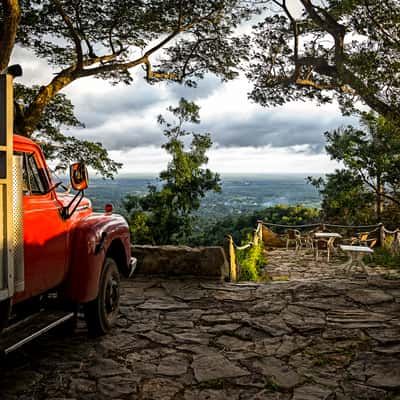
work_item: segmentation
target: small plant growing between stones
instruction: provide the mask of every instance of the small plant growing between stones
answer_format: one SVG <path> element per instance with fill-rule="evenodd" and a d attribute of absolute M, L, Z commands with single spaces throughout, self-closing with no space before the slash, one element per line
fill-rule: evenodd
<path fill-rule="evenodd" d="M 270 390 L 276 392 L 280 391 L 279 385 L 272 379 L 274 378 L 266 378 L 265 381 L 265 388 Z"/>

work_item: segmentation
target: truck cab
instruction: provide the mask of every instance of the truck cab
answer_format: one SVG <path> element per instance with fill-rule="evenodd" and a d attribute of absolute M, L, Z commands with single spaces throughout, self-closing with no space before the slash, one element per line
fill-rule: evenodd
<path fill-rule="evenodd" d="M 129 228 L 124 218 L 111 212 L 99 213 L 94 212 L 90 200 L 83 196 L 88 183 L 86 166 L 77 162 L 70 167 L 71 184 L 75 194 L 63 189 L 61 183 L 53 178 L 40 146 L 27 138 L 12 134 L 10 120 L 12 112 L 12 80 L 6 73 L 0 76 L 0 271 L 0 330 L 0 351 L 8 353 L 27 341 L 26 332 L 32 337 L 36 336 L 35 330 L 44 331 L 69 319 L 75 319 L 79 308 L 83 311 L 90 333 L 97 335 L 109 332 L 118 314 L 120 274 L 130 277 L 137 262 L 130 255 L 130 239 Z M 47 312 L 47 305 L 51 305 L 51 313 Z M 24 323 L 25 318 L 31 323 Z"/>

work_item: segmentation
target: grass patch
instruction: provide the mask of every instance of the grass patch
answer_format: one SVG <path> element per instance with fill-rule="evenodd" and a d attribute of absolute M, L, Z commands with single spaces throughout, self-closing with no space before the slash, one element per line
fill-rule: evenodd
<path fill-rule="evenodd" d="M 256 281 L 260 280 L 261 273 L 261 269 L 266 263 L 266 259 L 264 253 L 264 247 L 262 243 L 251 246 L 250 248 L 243 250 L 238 250 L 237 255 L 237 260 L 240 267 L 239 280 L 244 281 Z"/>

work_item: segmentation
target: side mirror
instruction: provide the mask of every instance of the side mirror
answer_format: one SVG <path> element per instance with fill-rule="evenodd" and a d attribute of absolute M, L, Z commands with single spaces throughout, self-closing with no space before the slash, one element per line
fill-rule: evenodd
<path fill-rule="evenodd" d="M 80 163 L 75 163 L 70 166 L 70 178 L 72 189 L 80 191 L 85 190 L 88 186 L 88 174 L 87 169 L 84 163 L 78 162 Z"/>

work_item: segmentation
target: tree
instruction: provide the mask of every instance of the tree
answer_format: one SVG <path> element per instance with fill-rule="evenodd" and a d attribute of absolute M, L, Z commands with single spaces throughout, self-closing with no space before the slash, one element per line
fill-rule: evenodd
<path fill-rule="evenodd" d="M 354 104 L 360 100 L 382 116 L 399 124 L 400 120 L 400 62 L 400 3 L 396 0 L 328 0 L 323 2 L 307 0 L 300 0 L 290 3 L 286 0 L 263 1 L 269 8 L 266 18 L 255 27 L 254 49 L 251 60 L 248 76 L 255 85 L 249 97 L 263 105 L 280 105 L 288 101 L 313 99 L 320 103 L 330 102 L 334 97 L 338 100 L 343 112 L 350 113 L 354 111 Z M 289 8 L 295 4 L 301 6 L 303 13 L 299 16 Z"/>
<path fill-rule="evenodd" d="M 332 159 L 342 162 L 346 169 L 337 171 L 333 174 L 329 174 L 326 181 L 316 180 L 311 180 L 313 184 L 319 188 L 323 197 L 323 208 L 330 218 L 336 212 L 337 216 L 351 216 L 359 220 L 367 218 L 367 213 L 371 214 L 371 202 L 375 197 L 375 222 L 380 222 L 384 208 L 384 198 L 398 206 L 400 205 L 400 178 L 398 174 L 400 166 L 400 130 L 392 123 L 372 113 L 364 113 L 360 121 L 362 129 L 357 129 L 351 126 L 344 127 L 325 133 L 327 141 L 326 150 Z M 361 219 L 361 214 L 366 214 Z"/>
<path fill-rule="evenodd" d="M 175 117 L 175 121 L 169 122 L 162 116 L 158 116 L 158 123 L 163 129 L 163 134 L 169 140 L 162 146 L 172 158 L 166 170 L 161 172 L 159 176 L 163 185 L 148 185 L 149 193 L 141 198 L 131 195 L 127 196 L 123 203 L 128 213 L 128 218 L 131 224 L 132 238 L 138 242 L 150 242 L 160 244 L 184 243 L 190 235 L 193 227 L 193 212 L 199 209 L 202 199 L 209 190 L 220 191 L 220 179 L 218 175 L 202 167 L 208 163 L 206 152 L 212 145 L 209 133 L 202 134 L 186 131 L 183 126 L 188 123 L 199 124 L 199 107 L 194 103 L 181 98 L 178 107 L 169 107 L 168 111 Z M 189 148 L 185 147 L 184 139 L 192 137 Z"/>
<path fill-rule="evenodd" d="M 400 129 L 382 117 L 378 117 L 371 113 L 363 114 L 361 121 L 363 129 L 356 129 L 350 126 L 325 133 L 328 143 L 326 149 L 331 158 L 343 162 L 346 167 L 362 180 L 373 192 L 376 197 L 376 207 L 377 219 L 380 219 L 383 209 L 383 197 L 400 206 L 399 186 L 400 180 L 398 173 L 400 166 Z"/>
<path fill-rule="evenodd" d="M 308 177 L 309 182 L 318 189 L 322 197 L 322 201 L 321 205 L 323 216 L 323 221 L 339 224 L 351 225 L 368 224 L 377 222 L 373 212 L 374 198 L 373 194 L 367 189 L 361 178 L 352 171 L 346 170 L 335 170 L 335 172 L 327 175 L 325 179 Z"/>
<path fill-rule="evenodd" d="M 76 137 L 66 135 L 61 131 L 73 127 L 81 127 L 84 125 L 74 116 L 74 106 L 66 96 L 61 93 L 57 93 L 46 107 L 40 118 L 32 135 L 32 139 L 37 140 L 41 145 L 48 160 L 57 160 L 56 170 L 66 170 L 71 161 L 84 160 L 86 164 L 96 170 L 105 178 L 112 178 L 113 176 L 122 165 L 110 159 L 107 150 L 103 147 L 101 143 L 77 139 Z M 40 89 L 36 85 L 30 88 L 20 84 L 15 84 L 15 98 L 18 99 L 16 104 L 15 111 L 17 116 L 35 97 Z"/>
<path fill-rule="evenodd" d="M 233 36 L 233 30 L 249 13 L 249 9 L 243 6 L 240 0 L 129 0 L 119 1 L 105 0 L 101 2 L 94 0 L 2 0 L 0 11 L 0 71 L 7 67 L 14 42 L 34 51 L 37 56 L 47 60 L 57 72 L 47 85 L 41 86 L 32 100 L 21 110 L 16 119 L 16 132 L 30 137 L 36 128 L 44 111 L 55 95 L 75 80 L 91 76 L 106 79 L 114 83 L 123 82 L 129 84 L 133 81 L 132 70 L 143 65 L 146 79 L 150 82 L 167 79 L 194 85 L 193 78 L 201 78 L 207 72 L 212 72 L 224 79 L 231 79 L 237 75 L 237 66 L 246 49 L 245 42 Z"/>

